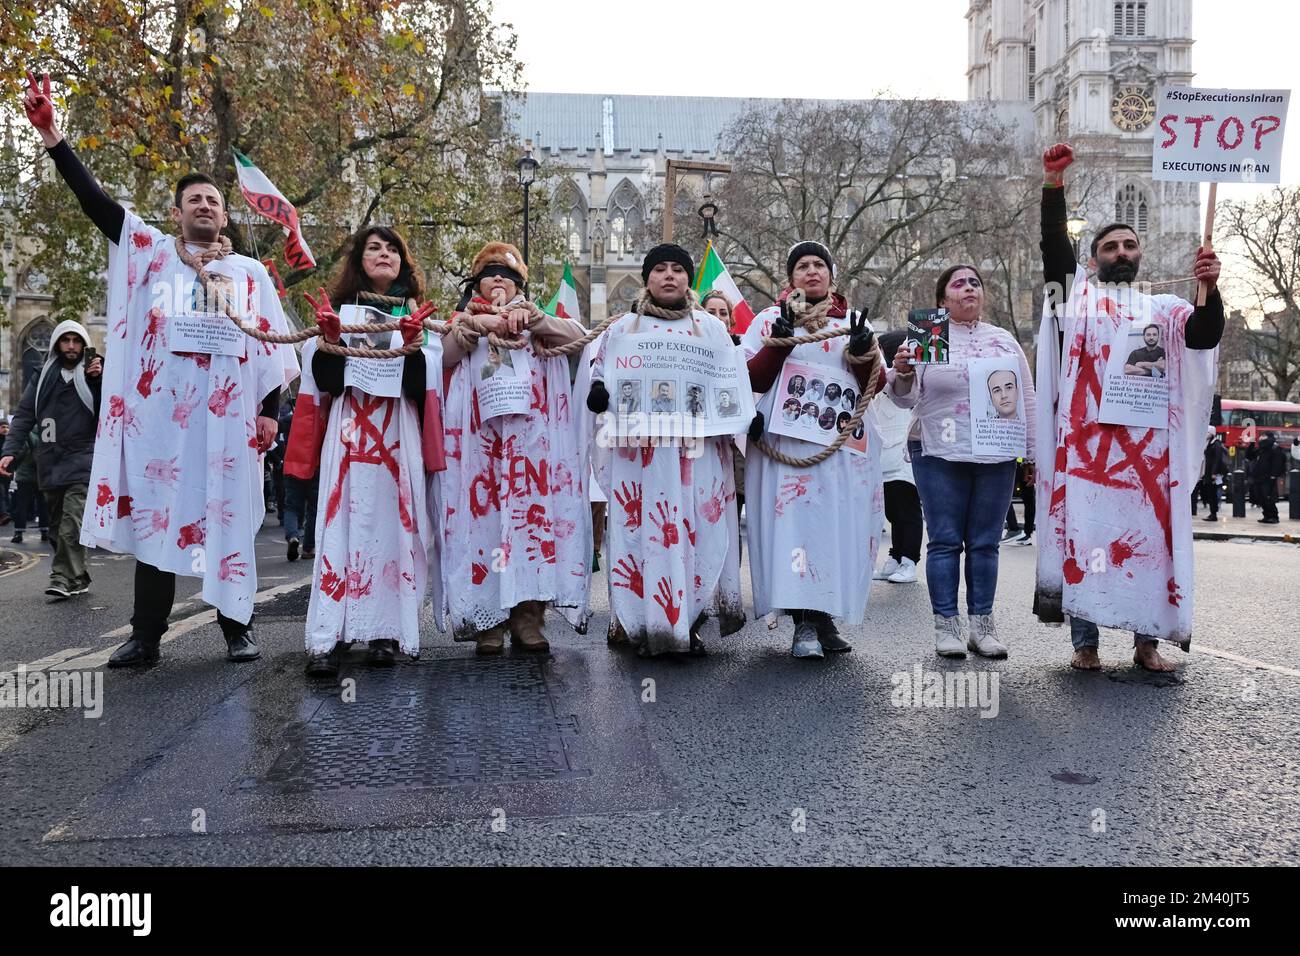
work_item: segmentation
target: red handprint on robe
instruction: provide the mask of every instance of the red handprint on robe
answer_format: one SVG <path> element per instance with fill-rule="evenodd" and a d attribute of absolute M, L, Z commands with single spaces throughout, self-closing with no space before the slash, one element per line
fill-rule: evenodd
<path fill-rule="evenodd" d="M 172 394 L 174 401 L 172 416 L 172 421 L 177 422 L 182 429 L 188 428 L 190 416 L 200 399 L 198 388 L 192 383 L 188 383 L 182 393 L 178 394 L 175 388 L 169 389 Z"/>
<path fill-rule="evenodd" d="M 779 490 L 775 505 L 775 513 L 779 516 L 784 514 L 785 507 L 799 498 L 807 496 L 812 479 L 812 475 L 798 475 L 785 478 Z"/>
<path fill-rule="evenodd" d="M 222 581 L 232 582 L 245 577 L 248 566 L 247 562 L 234 560 L 241 557 L 241 552 L 237 551 L 222 558 L 219 564 L 218 578 Z"/>
<path fill-rule="evenodd" d="M 106 428 L 109 437 L 115 437 L 118 427 L 122 428 L 123 436 L 137 437 L 142 431 L 134 413 L 121 396 L 110 396 Z"/>
<path fill-rule="evenodd" d="M 207 405 L 210 412 L 219 418 L 227 415 L 229 407 L 240 394 L 238 383 L 226 376 L 225 381 L 213 391 L 209 397 Z"/>
<path fill-rule="evenodd" d="M 611 570 L 611 577 L 622 579 L 611 581 L 612 586 L 625 588 L 640 598 L 644 599 L 643 574 L 644 564 L 638 564 L 634 554 L 629 554 L 624 558 L 620 558 L 617 563 Z"/>
<path fill-rule="evenodd" d="M 614 491 L 615 502 L 624 508 L 625 514 L 624 527 L 630 530 L 636 530 L 640 528 L 642 521 L 643 487 L 641 483 L 633 482 L 630 488 L 626 482 L 622 482 L 620 488 Z"/>
<path fill-rule="evenodd" d="M 192 546 L 201 546 L 205 544 L 205 518 L 201 517 L 191 524 L 183 525 L 180 529 L 177 541 L 177 548 L 183 550 Z"/>
<path fill-rule="evenodd" d="M 529 528 L 529 538 L 534 543 L 527 546 L 526 552 L 530 561 L 540 560 L 544 563 L 551 564 L 556 563 L 556 547 L 554 538 L 549 535 L 549 529 L 544 529 L 545 536 L 539 535 L 535 529 Z"/>
<path fill-rule="evenodd" d="M 147 539 L 166 530 L 169 524 L 170 516 L 170 508 L 157 509 L 147 508 L 133 512 L 133 521 L 136 534 L 139 539 Z"/>
<path fill-rule="evenodd" d="M 154 392 L 153 382 L 157 372 L 161 370 L 161 363 L 156 361 L 151 355 L 147 361 L 142 357 L 140 361 L 141 373 L 136 385 L 137 392 L 144 398 L 148 398 Z"/>
<path fill-rule="evenodd" d="M 655 512 L 651 514 L 650 519 L 660 533 L 659 537 L 651 536 L 650 541 L 661 544 L 666 549 L 680 542 L 679 532 L 677 527 L 678 509 L 674 504 L 670 511 L 666 501 L 658 501 L 656 505 Z"/>
<path fill-rule="evenodd" d="M 680 601 L 683 597 L 683 591 L 679 589 L 676 595 L 676 602 L 673 600 L 670 581 L 665 577 L 661 577 L 658 583 L 658 593 L 652 596 L 655 602 L 660 605 L 670 625 L 675 626 L 680 617 L 681 609 Z"/>
<path fill-rule="evenodd" d="M 151 459 L 144 467 L 144 477 L 148 479 L 161 482 L 173 486 L 178 479 L 180 470 L 177 463 L 178 457 L 174 456 L 169 459 Z"/>
<path fill-rule="evenodd" d="M 156 347 L 160 345 L 165 348 L 166 344 L 165 315 L 160 307 L 155 306 L 149 310 L 146 316 L 146 327 L 142 339 L 142 346 L 146 349 L 151 351 Z"/>
<path fill-rule="evenodd" d="M 722 516 L 726 499 L 725 488 L 721 480 L 715 478 L 708 498 L 701 504 L 700 509 L 706 522 L 716 524 Z"/>
<path fill-rule="evenodd" d="M 322 555 L 322 572 L 320 586 L 320 591 L 340 603 L 346 591 L 346 582 L 344 578 L 334 571 L 328 556 Z"/>

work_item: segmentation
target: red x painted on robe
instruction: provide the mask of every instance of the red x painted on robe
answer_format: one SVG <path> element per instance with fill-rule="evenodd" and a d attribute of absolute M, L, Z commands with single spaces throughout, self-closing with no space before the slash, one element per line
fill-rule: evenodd
<path fill-rule="evenodd" d="M 399 465 L 394 454 L 400 446 L 400 439 L 394 442 L 391 447 L 384 445 L 383 435 L 387 430 L 397 409 L 397 400 L 365 395 L 363 403 L 358 403 L 356 391 L 351 391 L 348 395 L 352 413 L 352 440 L 346 443 L 347 450 L 341 460 L 337 477 L 327 503 L 326 524 L 331 522 L 339 510 L 344 480 L 353 462 L 366 464 L 383 465 L 391 474 L 398 489 L 399 516 L 404 530 L 413 531 L 414 527 L 407 496 L 403 494 Z M 382 426 L 376 426 L 371 417 L 382 406 L 384 414 Z"/>

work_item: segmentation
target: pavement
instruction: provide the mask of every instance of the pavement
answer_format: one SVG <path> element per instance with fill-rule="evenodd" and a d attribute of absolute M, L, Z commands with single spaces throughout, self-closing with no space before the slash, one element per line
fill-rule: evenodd
<path fill-rule="evenodd" d="M 273 518 L 258 537 L 260 662 L 229 665 L 213 615 L 196 597 L 197 580 L 179 578 L 177 606 L 160 665 L 141 671 L 103 671 L 103 662 L 129 631 L 132 559 L 96 552 L 91 593 L 54 605 L 42 596 L 49 553 L 32 543 L 11 549 L 28 557 L 0 575 L 0 668 L 103 674 L 102 717 L 55 709 L 0 709 L 0 852 L 8 864 L 775 864 L 1294 865 L 1300 857 L 1300 617 L 1296 608 L 1300 546 L 1271 541 L 1197 541 L 1196 634 L 1191 655 L 1170 648 L 1178 672 L 1154 676 L 1132 666 L 1129 635 L 1103 631 L 1101 673 L 1069 670 L 1069 634 L 1031 617 L 1034 547 L 1003 546 L 997 614 L 1009 659 L 950 662 L 936 658 L 925 586 L 876 583 L 864 624 L 843 630 L 854 652 L 817 662 L 790 658 L 791 622 L 751 621 L 739 635 L 709 639 L 709 657 L 644 660 L 606 646 L 605 574 L 592 585 L 597 613 L 586 636 L 548 615 L 552 654 L 479 659 L 425 622 L 420 660 L 380 672 L 354 654 L 337 686 L 303 678 L 303 619 L 310 566 L 286 561 Z M 990 693 L 977 700 L 954 699 L 955 677 Z M 948 680 L 942 701 L 928 693 Z"/>

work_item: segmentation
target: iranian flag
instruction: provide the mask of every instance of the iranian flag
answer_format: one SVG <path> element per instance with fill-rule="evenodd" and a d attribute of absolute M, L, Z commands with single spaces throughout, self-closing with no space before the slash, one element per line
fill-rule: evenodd
<path fill-rule="evenodd" d="M 754 316 L 752 309 L 748 306 L 722 260 L 714 249 L 711 240 L 707 245 L 697 276 L 695 290 L 702 298 L 705 293 L 712 291 L 721 292 L 731 301 L 734 321 L 733 333 L 740 334 L 745 332 Z"/>
<path fill-rule="evenodd" d="M 552 299 L 544 308 L 545 312 L 557 317 L 570 318 L 581 321 L 578 294 L 569 263 L 566 260 L 561 283 Z"/>
<path fill-rule="evenodd" d="M 316 267 L 316 261 L 302 234 L 296 209 L 266 176 L 249 158 L 237 150 L 233 150 L 242 194 L 248 203 L 258 214 L 279 224 L 287 230 L 285 253 L 287 263 L 294 269 L 307 269 Z"/>

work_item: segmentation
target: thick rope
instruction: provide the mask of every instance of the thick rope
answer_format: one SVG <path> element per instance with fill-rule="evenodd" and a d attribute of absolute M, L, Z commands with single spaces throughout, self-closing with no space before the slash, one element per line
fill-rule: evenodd
<path fill-rule="evenodd" d="M 880 369 L 883 364 L 883 356 L 877 344 L 855 364 L 868 364 L 868 385 L 863 387 L 850 420 L 830 444 L 820 451 L 806 458 L 794 458 L 770 446 L 761 438 L 750 443 L 769 457 L 789 466 L 797 468 L 808 468 L 819 464 L 834 455 L 862 422 L 867 409 L 878 390 Z M 846 356 L 850 361 L 856 357 Z"/>
<path fill-rule="evenodd" d="M 275 344 L 291 344 L 304 341 L 322 334 L 319 328 L 305 328 L 296 332 L 280 333 L 268 331 L 243 323 L 234 311 L 232 301 L 205 270 L 206 265 L 228 255 L 231 250 L 229 238 L 222 236 L 220 242 L 212 244 L 197 254 L 191 254 L 180 237 L 175 240 L 176 252 L 183 263 L 195 270 L 209 302 L 221 303 L 223 313 L 245 334 L 259 341 Z M 419 341 L 394 349 L 364 349 L 330 343 L 322 337 L 317 348 L 328 353 L 361 358 L 388 358 L 401 357 L 419 351 L 423 344 Z M 340 327 L 342 333 L 376 333 L 397 331 L 400 327 L 400 321 L 379 323 L 367 323 Z M 396 306 L 407 305 L 406 299 L 362 291 L 358 293 L 358 299 L 383 305 Z M 439 334 L 447 334 L 448 323 L 424 320 L 423 325 Z"/>

